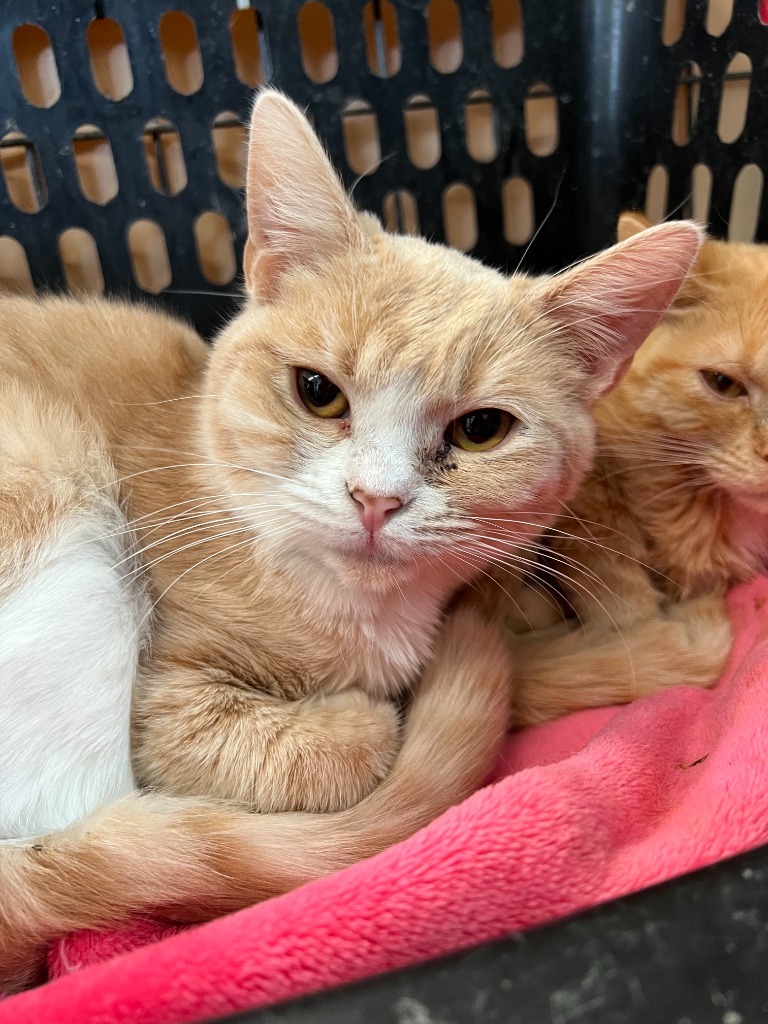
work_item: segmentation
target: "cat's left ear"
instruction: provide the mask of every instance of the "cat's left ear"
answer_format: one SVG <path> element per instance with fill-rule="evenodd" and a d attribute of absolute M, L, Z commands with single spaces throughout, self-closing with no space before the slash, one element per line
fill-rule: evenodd
<path fill-rule="evenodd" d="M 562 345 L 564 352 L 573 358 L 584 372 L 588 400 L 595 401 L 614 388 L 628 368 L 636 350 L 650 333 L 673 301 L 695 260 L 705 234 L 695 223 L 680 221 L 666 223 L 637 233 L 625 241 L 534 287 L 529 295 L 537 300 L 542 320 Z"/>
<path fill-rule="evenodd" d="M 271 298 L 278 296 L 283 277 L 292 267 L 311 268 L 321 265 L 332 256 L 361 243 L 363 235 L 356 211 L 322 146 L 304 114 L 286 97 L 272 89 L 259 93 L 252 114 L 248 145 L 246 198 L 248 234 L 244 257 L 244 270 L 247 289 L 254 297 Z"/>

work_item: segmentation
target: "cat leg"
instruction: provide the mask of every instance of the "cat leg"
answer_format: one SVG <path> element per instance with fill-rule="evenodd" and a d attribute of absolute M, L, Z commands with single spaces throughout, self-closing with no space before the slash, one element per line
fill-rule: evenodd
<path fill-rule="evenodd" d="M 237 801 L 254 810 L 265 812 L 288 810 L 328 812 L 352 806 L 374 789 L 389 771 L 399 747 L 399 719 L 392 703 L 376 701 L 359 689 L 295 700 L 282 699 L 245 686 L 222 670 L 164 666 L 152 666 L 151 675 L 140 688 L 135 710 L 134 763 L 139 782 L 173 794 L 213 796 Z"/>
<path fill-rule="evenodd" d="M 0 839 L 19 839 L 64 827 L 133 788 L 130 754 L 130 715 L 131 693 L 143 637 L 140 623 L 144 605 L 140 594 L 125 578 L 126 523 L 113 494 L 114 469 L 86 425 L 34 393 L 6 386 L 0 392 Z"/>
<path fill-rule="evenodd" d="M 719 679 L 728 658 L 732 641 L 732 629 L 724 600 L 720 596 L 693 599 L 671 606 L 666 614 L 637 622 L 618 633 L 613 631 L 577 630 L 548 643 L 523 645 L 517 652 L 515 679 L 511 701 L 511 721 L 513 726 L 520 727 L 560 717 L 570 712 L 587 708 L 626 703 L 666 687 L 677 685 L 709 687 Z"/>

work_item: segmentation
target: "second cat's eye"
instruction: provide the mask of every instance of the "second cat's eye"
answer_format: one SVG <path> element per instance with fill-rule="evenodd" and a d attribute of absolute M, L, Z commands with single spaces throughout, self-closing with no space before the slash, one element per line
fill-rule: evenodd
<path fill-rule="evenodd" d="M 309 369 L 298 369 L 296 378 L 298 394 L 303 404 L 312 414 L 322 418 L 341 418 L 349 411 L 349 402 L 341 389 L 328 378 L 317 371 Z"/>
<path fill-rule="evenodd" d="M 449 444 L 469 452 L 479 452 L 494 448 L 504 440 L 518 421 L 509 413 L 503 410 L 492 408 L 483 408 L 472 411 L 453 421 L 446 430 L 445 439 Z"/>
<path fill-rule="evenodd" d="M 718 371 L 714 370 L 701 370 L 700 374 L 703 380 L 710 389 L 719 396 L 725 398 L 738 398 L 747 395 L 747 390 L 741 382 Z"/>

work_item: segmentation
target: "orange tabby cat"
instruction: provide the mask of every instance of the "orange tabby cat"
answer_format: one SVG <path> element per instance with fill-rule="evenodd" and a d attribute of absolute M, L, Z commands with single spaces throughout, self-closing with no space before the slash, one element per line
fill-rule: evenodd
<path fill-rule="evenodd" d="M 380 850 L 414 831 L 477 786 L 492 761 L 505 728 L 510 667 L 500 636 L 467 607 L 443 613 L 458 585 L 493 558 L 533 543 L 562 500 L 572 496 L 589 465 L 593 446 L 592 406 L 614 383 L 673 297 L 698 249 L 701 234 L 692 224 L 662 225 L 551 280 L 508 279 L 454 251 L 384 233 L 376 220 L 356 213 L 303 115 L 279 94 L 265 92 L 253 110 L 248 161 L 247 304 L 208 354 L 193 332 L 162 316 L 107 303 L 8 300 L 0 305 L 0 700 L 0 829 L 15 844 L 0 846 L 0 980 L 16 987 L 31 976 L 47 941 L 59 934 L 151 909 L 181 919 L 200 919 L 271 896 Z M 127 715 L 137 666 L 133 765 L 138 783 L 156 792 L 114 799 L 132 788 Z M 415 691 L 401 737 L 392 698 L 414 685 Z M 513 533 L 494 524 L 510 514 L 523 524 Z"/>
<path fill-rule="evenodd" d="M 620 386 L 596 407 L 599 443 L 596 466 L 568 511 L 550 537 L 555 572 L 563 574 L 569 601 L 585 627 L 553 641 L 525 643 L 516 670 L 513 719 L 520 725 L 552 717 L 577 708 L 624 701 L 673 683 L 709 686 L 720 676 L 731 647 L 731 629 L 723 597 L 729 587 L 766 571 L 768 549 L 768 246 L 707 240 L 673 307 L 640 349 Z M 625 214 L 619 224 L 619 238 L 630 238 L 649 224 L 640 214 Z"/>

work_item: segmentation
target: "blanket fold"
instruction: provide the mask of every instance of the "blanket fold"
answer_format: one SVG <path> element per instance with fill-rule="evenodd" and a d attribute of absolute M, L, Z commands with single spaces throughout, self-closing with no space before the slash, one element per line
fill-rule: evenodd
<path fill-rule="evenodd" d="M 734 590 L 729 603 L 737 635 L 728 671 L 713 692 L 673 687 L 624 708 L 585 712 L 510 737 L 496 780 L 409 840 L 376 857 L 282 897 L 197 928 L 181 930 L 160 921 L 142 920 L 114 932 L 73 935 L 51 950 L 51 984 L 0 1002 L 0 1024 L 31 1024 L 45 1019 L 67 1024 L 180 1024 L 279 1001 L 448 953 L 544 923 L 690 871 L 768 841 L 768 578 Z"/>

